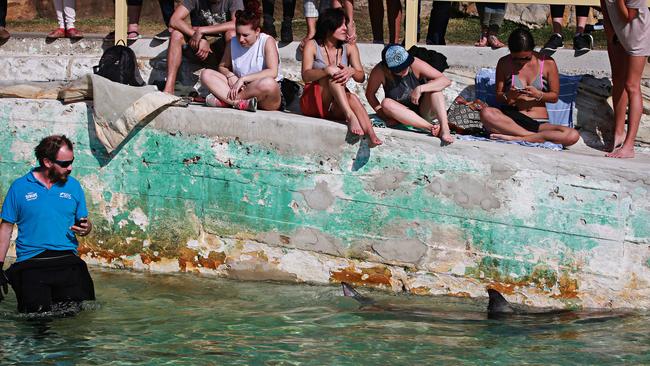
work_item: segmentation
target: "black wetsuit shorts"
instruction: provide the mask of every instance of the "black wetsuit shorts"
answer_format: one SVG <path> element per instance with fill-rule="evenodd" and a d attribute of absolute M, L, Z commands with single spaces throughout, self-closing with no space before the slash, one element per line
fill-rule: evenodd
<path fill-rule="evenodd" d="M 30 259 L 13 264 L 6 272 L 11 285 L 17 297 L 18 311 L 24 313 L 43 312 L 52 310 L 53 305 L 64 303 L 79 303 L 84 300 L 95 300 L 94 285 L 87 268 L 86 263 L 71 251 L 58 251 L 46 250 L 46 251 Z"/>

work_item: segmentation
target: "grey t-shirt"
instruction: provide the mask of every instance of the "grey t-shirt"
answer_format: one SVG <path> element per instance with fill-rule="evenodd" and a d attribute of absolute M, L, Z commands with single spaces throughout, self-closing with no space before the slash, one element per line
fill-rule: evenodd
<path fill-rule="evenodd" d="M 625 0 L 626 7 L 638 9 L 638 16 L 628 23 L 621 16 L 616 4 L 616 0 L 605 0 L 608 14 L 617 37 L 619 41 L 628 54 L 635 56 L 650 56 L 650 11 L 647 6 L 647 0 Z"/>
<path fill-rule="evenodd" d="M 206 26 L 219 24 L 227 22 L 231 20 L 231 13 L 244 9 L 243 0 L 183 0 L 183 6 L 187 8 L 190 12 L 192 26 Z"/>

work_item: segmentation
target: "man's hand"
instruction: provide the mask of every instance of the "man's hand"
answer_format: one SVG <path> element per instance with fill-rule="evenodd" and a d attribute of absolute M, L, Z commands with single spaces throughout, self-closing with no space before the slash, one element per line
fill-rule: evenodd
<path fill-rule="evenodd" d="M 195 50 L 198 50 L 200 42 L 203 38 L 203 34 L 200 30 L 196 29 L 189 41 L 189 45 Z"/>
<path fill-rule="evenodd" d="M 8 286 L 9 282 L 7 278 L 3 268 L 4 264 L 4 262 L 0 262 L 0 303 L 8 293 Z"/>
<path fill-rule="evenodd" d="M 339 64 L 338 67 L 339 70 L 333 75 L 332 76 L 333 81 L 337 83 L 345 85 L 349 79 L 353 76 L 356 71 L 354 68 L 348 66 L 344 66 Z"/>
<path fill-rule="evenodd" d="M 209 42 L 205 39 L 201 39 L 198 44 L 199 45 L 197 50 L 196 51 L 196 55 L 201 59 L 199 60 L 205 61 L 208 57 L 210 53 L 212 53 Z"/>
<path fill-rule="evenodd" d="M 91 231 L 92 229 L 92 225 L 90 221 L 86 218 L 82 218 L 79 222 L 75 223 L 70 229 L 78 235 L 80 236 L 84 236 L 88 235 Z"/>

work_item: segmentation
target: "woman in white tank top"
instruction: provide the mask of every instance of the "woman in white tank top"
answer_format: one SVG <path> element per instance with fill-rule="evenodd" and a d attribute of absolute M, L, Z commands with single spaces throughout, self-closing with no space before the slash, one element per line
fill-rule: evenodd
<path fill-rule="evenodd" d="M 282 97 L 278 82 L 283 78 L 279 73 L 279 54 L 275 40 L 268 35 L 260 32 L 260 3 L 256 0 L 247 1 L 245 10 L 236 11 L 236 35 L 227 46 L 217 71 L 206 69 L 201 73 L 201 82 L 212 92 L 206 99 L 206 104 L 219 107 L 231 107 L 243 110 L 254 111 L 258 108 L 265 110 L 279 110 L 282 103 Z"/>

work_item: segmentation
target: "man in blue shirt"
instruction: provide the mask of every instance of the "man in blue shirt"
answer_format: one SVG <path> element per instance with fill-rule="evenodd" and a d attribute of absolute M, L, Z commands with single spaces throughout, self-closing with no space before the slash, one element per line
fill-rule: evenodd
<path fill-rule="evenodd" d="M 33 169 L 24 176 L 14 181 L 9 189 L 2 206 L 0 229 L 0 287 L 0 302 L 8 291 L 6 283 L 10 283 L 16 294 L 19 312 L 40 312 L 61 309 L 76 311 L 82 300 L 94 300 L 94 286 L 84 261 L 77 256 L 77 235 L 84 236 L 90 233 L 92 226 L 88 219 L 84 193 L 78 181 L 70 176 L 74 159 L 73 146 L 69 139 L 62 135 L 53 135 L 43 139 L 35 149 L 35 154 L 40 166 Z M 14 224 L 18 226 L 18 232 L 16 240 L 16 262 L 6 272 L 2 271 Z"/>

